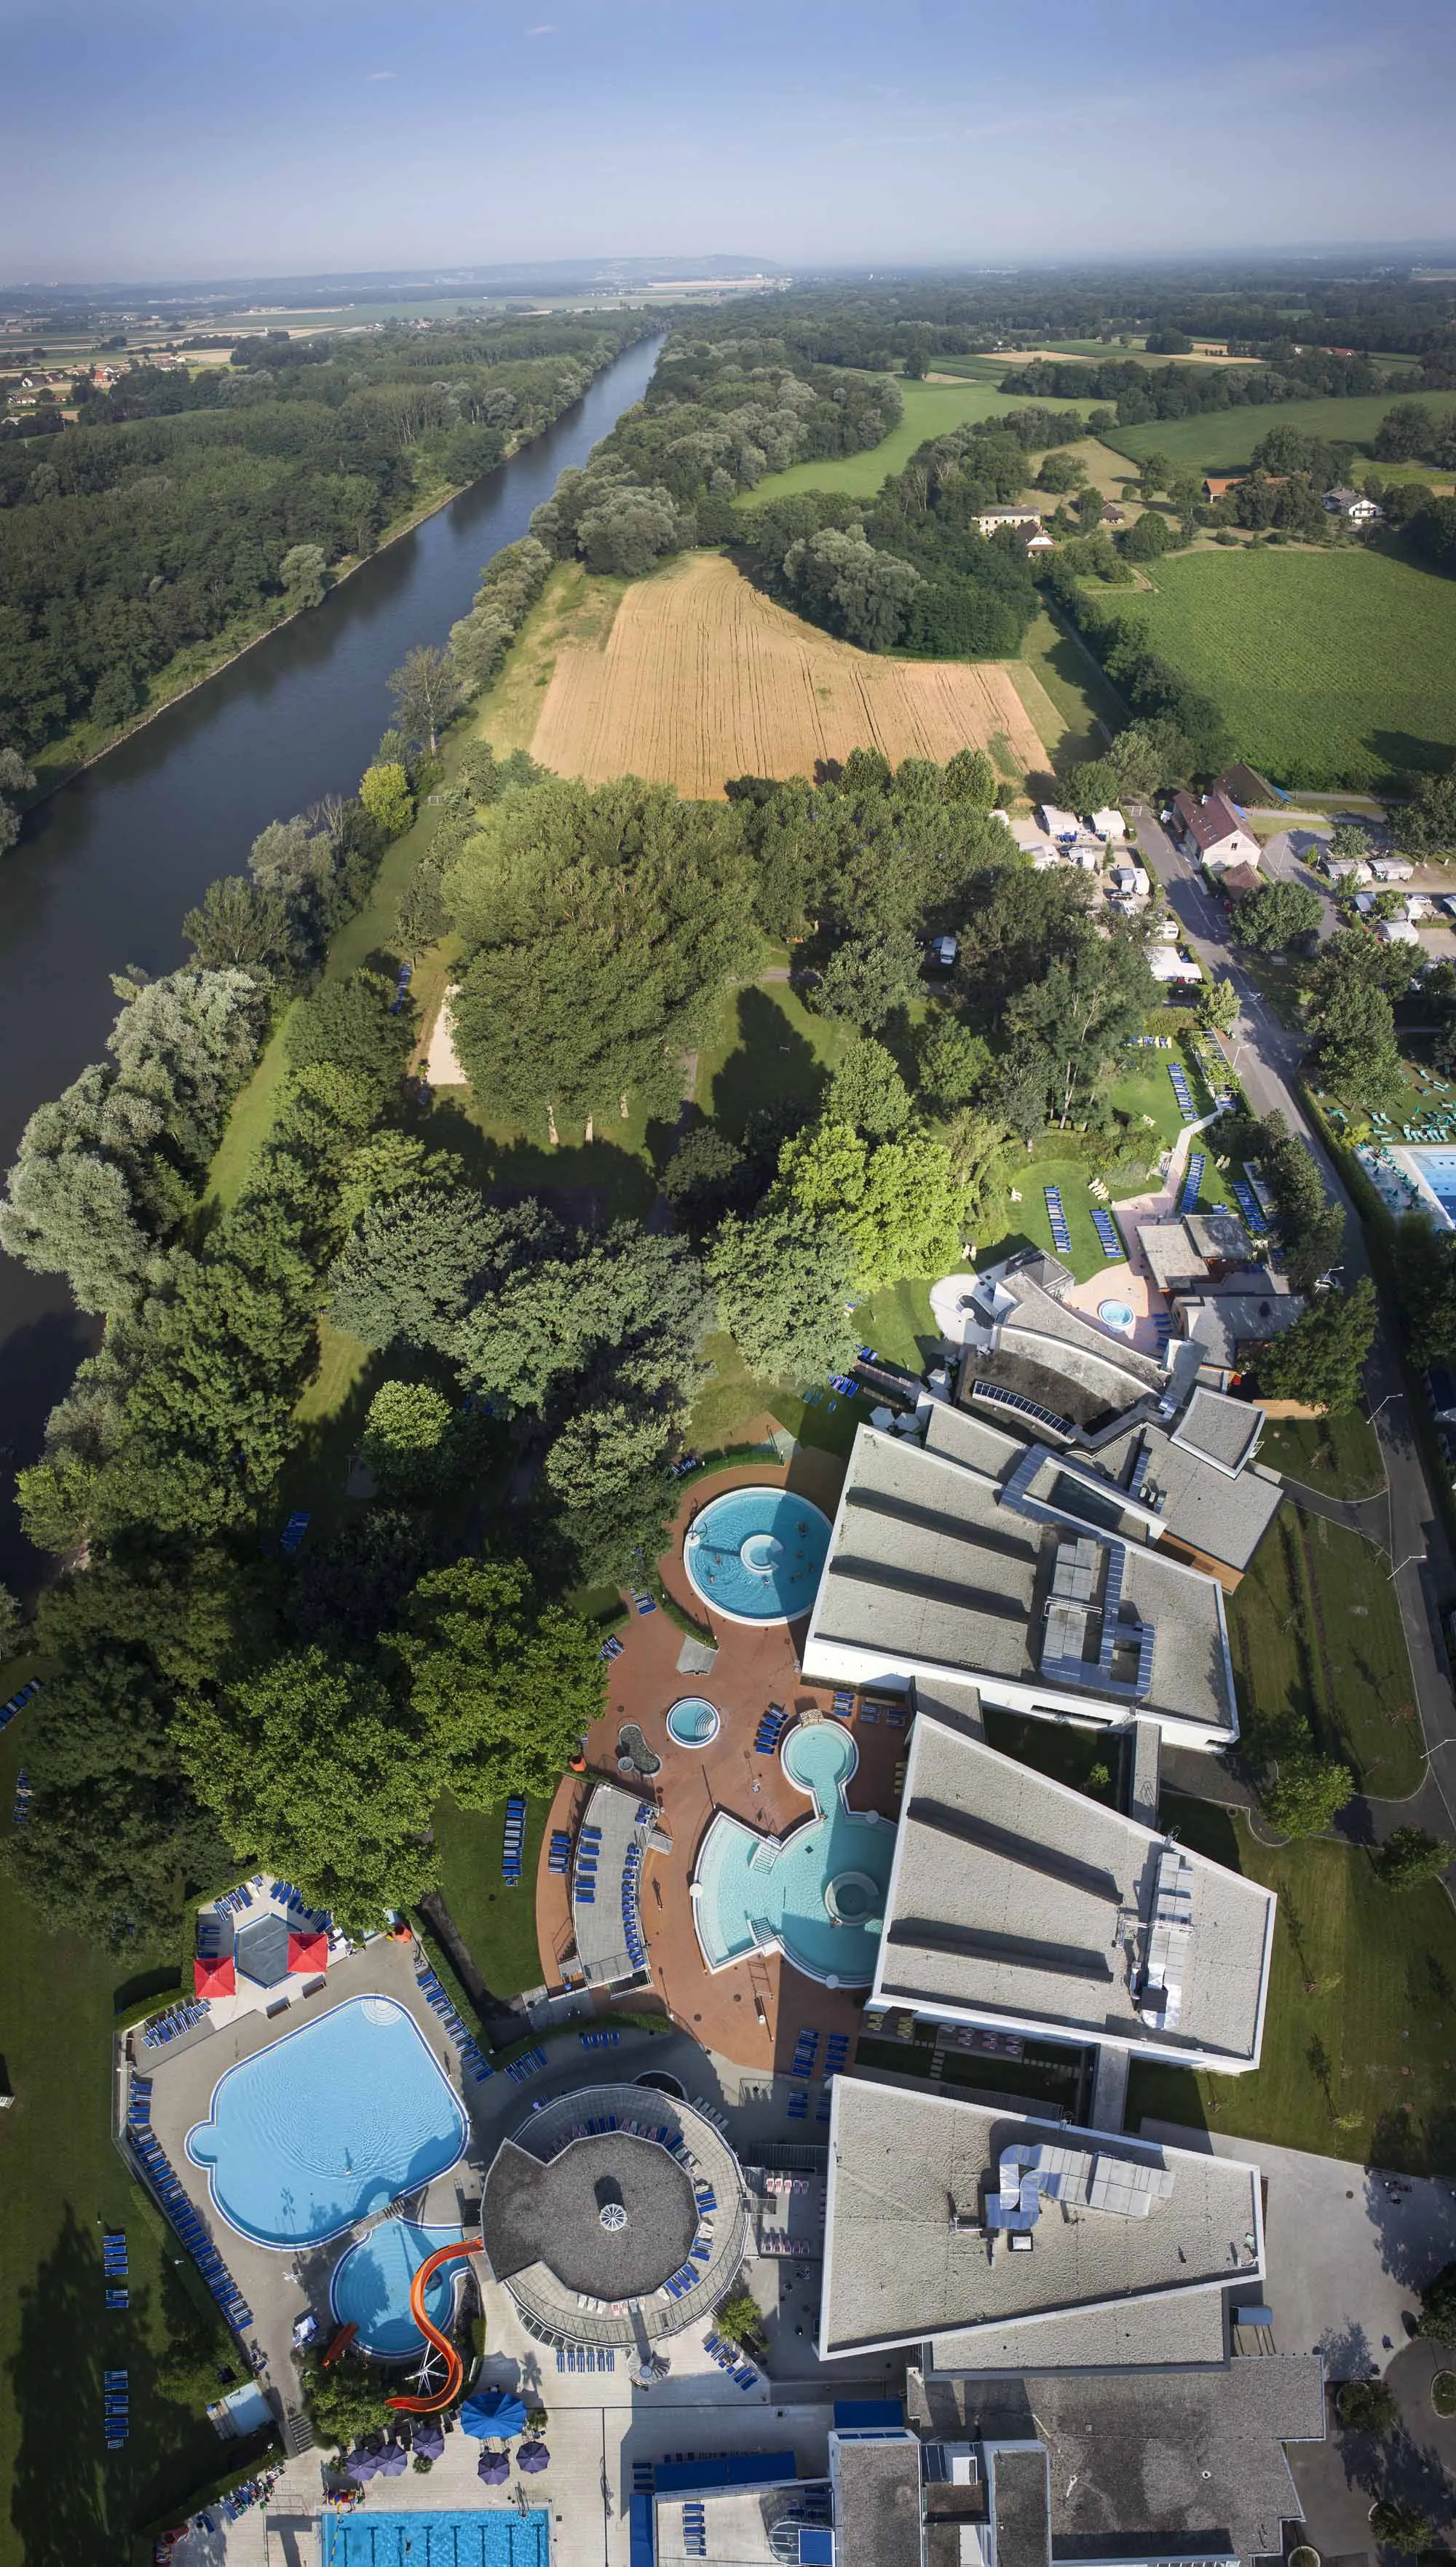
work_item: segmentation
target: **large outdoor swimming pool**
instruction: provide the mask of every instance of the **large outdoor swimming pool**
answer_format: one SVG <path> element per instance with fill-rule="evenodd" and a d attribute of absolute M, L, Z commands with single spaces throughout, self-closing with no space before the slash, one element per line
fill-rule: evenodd
<path fill-rule="evenodd" d="M 795 1726 L 780 1751 L 785 1774 L 814 1802 L 815 1816 L 779 1841 L 762 1838 L 726 1812 L 717 1814 L 703 1843 L 693 1886 L 695 1916 L 701 1946 L 711 1969 L 725 1968 L 757 1948 L 775 1946 L 805 1975 L 831 1985 L 862 1986 L 873 1980 L 894 1849 L 895 1830 L 890 1823 L 847 1809 L 843 1793 L 858 1761 L 854 1740 L 843 1728 L 826 1722 Z"/>
<path fill-rule="evenodd" d="M 730 1491 L 708 1503 L 689 1530 L 685 1546 L 685 1566 L 692 1584 L 706 1603 L 731 1620 L 756 1623 L 795 1618 L 811 1610 L 824 1568 L 831 1531 L 829 1521 L 816 1506 L 784 1489 L 759 1485 Z"/>
<path fill-rule="evenodd" d="M 212 2093 L 210 2117 L 187 2133 L 186 2154 L 207 2171 L 212 2200 L 224 2220 L 254 2242 L 282 2249 L 318 2244 L 456 2163 L 468 2137 L 465 2116 L 408 2009 L 381 1995 L 350 2000 L 225 2072 Z"/>
<path fill-rule="evenodd" d="M 330 2302 L 338 2324 L 354 2323 L 362 2350 L 384 2358 L 401 2358 L 424 2351 L 425 2340 L 410 2311 L 410 2293 L 415 2274 L 431 2254 L 459 2235 L 458 2226 L 429 2227 L 405 2219 L 388 2219 L 376 2225 L 340 2258 L 330 2281 Z M 442 2267 L 426 2287 L 426 2307 L 433 2322 L 442 2327 L 450 2315 L 458 2264 Z"/>
<path fill-rule="evenodd" d="M 520 2515 L 512 2507 L 465 2512 L 323 2514 L 321 2521 L 320 2567 L 550 2567 L 550 2514 L 536 2507 Z"/>
<path fill-rule="evenodd" d="M 1408 1146 L 1398 1150 L 1395 1155 L 1411 1164 L 1435 1196 L 1449 1222 L 1456 1226 L 1456 1149 L 1427 1146 Z"/>

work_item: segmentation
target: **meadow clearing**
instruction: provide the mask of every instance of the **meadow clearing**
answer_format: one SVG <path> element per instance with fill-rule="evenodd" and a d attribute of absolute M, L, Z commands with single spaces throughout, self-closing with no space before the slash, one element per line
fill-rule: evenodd
<path fill-rule="evenodd" d="M 904 660 L 871 656 L 815 630 L 763 596 L 723 555 L 695 552 L 630 587 L 578 579 L 576 610 L 551 615 L 548 590 L 542 625 L 553 645 L 526 685 L 538 705 L 529 738 L 522 738 L 519 702 L 507 695 L 498 727 L 487 699 L 481 727 L 498 747 L 522 745 L 552 770 L 598 782 L 624 772 L 671 783 L 694 797 L 722 798 L 727 778 L 745 773 L 780 776 L 811 773 L 819 761 L 844 758 L 854 747 L 877 746 L 894 763 L 909 755 L 943 761 L 964 746 L 986 746 L 1003 736 L 1009 762 L 1019 773 L 1039 768 L 1064 722 L 1032 672 L 1002 664 Z M 601 591 L 616 590 L 615 613 Z"/>
<path fill-rule="evenodd" d="M 1385 416 L 1397 400 L 1414 399 L 1438 416 L 1456 410 L 1456 395 L 1451 392 L 1408 395 L 1392 391 L 1373 395 L 1245 405 L 1177 420 L 1161 420 L 1130 428 L 1115 427 L 1103 431 L 1105 442 L 1137 462 L 1154 453 L 1165 455 L 1174 465 L 1200 473 L 1226 473 L 1248 467 L 1255 445 L 1274 428 L 1294 428 L 1312 436 L 1352 444 L 1366 452 Z"/>
<path fill-rule="evenodd" d="M 997 418 L 1027 406 L 1000 393 L 994 380 L 968 379 L 963 382 L 898 382 L 904 413 L 900 426 L 873 447 L 847 455 L 796 464 L 783 471 L 765 475 L 753 490 L 737 494 L 733 505 L 748 508 L 788 494 L 811 489 L 873 498 L 887 476 L 901 471 L 919 445 L 969 421 Z M 1075 410 L 1075 403 L 1057 401 L 1042 406 L 1059 410 Z"/>
<path fill-rule="evenodd" d="M 1260 548 L 1204 550 L 1164 559 L 1152 569 L 1147 589 L 1118 610 L 1142 626 L 1153 649 L 1219 703 L 1243 755 L 1281 781 L 1333 787 L 1371 782 L 1399 767 L 1439 768 L 1456 748 L 1456 707 L 1448 674 L 1456 663 L 1456 582 L 1390 554 L 1362 549 Z"/>

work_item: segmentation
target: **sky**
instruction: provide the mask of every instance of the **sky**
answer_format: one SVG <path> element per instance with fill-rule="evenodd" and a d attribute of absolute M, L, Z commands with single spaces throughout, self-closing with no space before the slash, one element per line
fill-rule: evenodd
<path fill-rule="evenodd" d="M 1456 238 L 1456 12 L 1447 0 L 0 0 L 0 78 L 7 141 L 0 161 L 0 282 L 168 278 L 719 252 L 798 266 L 907 262 L 980 263 Z"/>

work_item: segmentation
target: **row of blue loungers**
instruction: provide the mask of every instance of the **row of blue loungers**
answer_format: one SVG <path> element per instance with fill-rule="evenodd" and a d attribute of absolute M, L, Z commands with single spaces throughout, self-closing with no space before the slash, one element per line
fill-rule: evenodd
<path fill-rule="evenodd" d="M 639 1905 L 642 1854 L 640 1847 L 634 1843 L 628 1850 L 624 1863 L 622 1889 L 622 1922 L 627 1951 L 635 1970 L 646 1968 L 646 1954 Z"/>
<path fill-rule="evenodd" d="M 1063 1255 L 1070 1254 L 1072 1244 L 1058 1187 L 1048 1185 L 1043 1187 L 1043 1194 L 1052 1241 L 1053 1248 Z"/>
<path fill-rule="evenodd" d="M 1193 1100 L 1183 1068 L 1175 1062 L 1170 1064 L 1168 1072 L 1181 1118 L 1185 1124 L 1196 1122 L 1198 1118 L 1197 1108 Z"/>
<path fill-rule="evenodd" d="M 546 2054 L 540 2047 L 534 2047 L 519 2059 L 508 2065 L 506 2072 L 513 2083 L 522 2084 L 546 2065 Z"/>
<path fill-rule="evenodd" d="M 757 2384 L 758 2374 L 752 2365 L 742 2360 L 738 2348 L 728 2344 L 714 2332 L 706 2338 L 705 2348 L 717 2364 L 744 2390 L 750 2389 Z"/>
<path fill-rule="evenodd" d="M 206 2227 L 182 2187 L 149 2127 L 149 2082 L 133 2080 L 128 2111 L 129 2138 L 180 2239 L 187 2248 L 232 2329 L 239 2333 L 253 2324 L 253 2315 L 210 2239 Z"/>
<path fill-rule="evenodd" d="M 706 2558 L 708 2554 L 706 2508 L 702 2501 L 685 2500 L 682 2509 L 682 2528 L 685 2553 L 690 2557 Z"/>
<path fill-rule="evenodd" d="M 127 2440 L 130 2428 L 130 2400 L 129 2377 L 126 2369 L 104 2369 L 104 2427 L 107 2450 L 118 2450 Z"/>
<path fill-rule="evenodd" d="M 25 1706 L 41 1689 L 42 1680 L 37 1676 L 28 1681 L 0 1707 L 0 1731 L 4 1730 Z"/>
<path fill-rule="evenodd" d="M 506 1803 L 503 1846 L 502 1875 L 507 1885 L 518 1886 L 522 1876 L 526 1820 L 526 1799 L 522 1796 L 511 1796 Z"/>
<path fill-rule="evenodd" d="M 208 2019 L 210 2012 L 209 2001 L 202 1999 L 188 2002 L 171 2010 L 144 2028 L 144 2043 L 148 2047 L 160 2047 Z"/>
<path fill-rule="evenodd" d="M 615 2351 L 608 2347 L 601 2348 L 564 2344 L 556 2347 L 556 2368 L 559 2373 L 615 2372 Z"/>
<path fill-rule="evenodd" d="M 762 1755 L 775 1753 L 783 1732 L 789 1721 L 789 1716 L 782 1706 L 771 1703 L 760 1722 L 753 1741 L 753 1751 Z"/>
<path fill-rule="evenodd" d="M 1252 1187 L 1245 1180 L 1231 1179 L 1230 1190 L 1241 1213 L 1252 1234 L 1257 1237 L 1267 1234 L 1268 1224 Z"/>
<path fill-rule="evenodd" d="M 576 1854 L 574 1891 L 576 1898 L 583 1904 L 595 1904 L 597 1871 L 601 1840 L 601 1829 L 584 1821 L 579 1829 Z"/>
<path fill-rule="evenodd" d="M 563 1875 L 569 1871 L 571 1854 L 571 1839 L 569 1830 L 558 1829 L 552 1832 L 548 1852 L 548 1870 Z"/>
<path fill-rule="evenodd" d="M 108 2310 L 126 2310 L 129 2306 L 129 2268 L 126 2232 L 103 2232 L 103 2259 L 105 2290 L 105 2303 Z"/>
<path fill-rule="evenodd" d="M 1196 1211 L 1202 1188 L 1207 1163 L 1205 1154 L 1191 1153 L 1183 1187 L 1178 1202 L 1179 1217 L 1186 1217 Z"/>
<path fill-rule="evenodd" d="M 458 2052 L 463 2066 L 475 2082 L 482 2082 L 494 2074 L 469 2029 L 455 2010 L 444 1988 L 433 1971 L 426 1969 L 419 1977 L 418 1983 L 427 2002 L 439 2020 Z"/>
<path fill-rule="evenodd" d="M 1111 1215 L 1103 1209 L 1094 1208 L 1091 1213 L 1091 1220 L 1104 1256 L 1107 1260 L 1120 1260 L 1125 1255 Z"/>

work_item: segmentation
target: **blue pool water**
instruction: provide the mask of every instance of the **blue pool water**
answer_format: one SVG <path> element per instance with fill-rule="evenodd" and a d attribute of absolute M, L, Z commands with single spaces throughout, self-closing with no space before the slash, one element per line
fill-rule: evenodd
<path fill-rule="evenodd" d="M 718 1736 L 721 1726 L 721 1716 L 716 1706 L 704 1697 L 686 1697 L 674 1703 L 666 1716 L 666 1725 L 670 1735 L 678 1745 L 690 1748 L 704 1748 Z"/>
<path fill-rule="evenodd" d="M 820 1723 L 791 1729 L 780 1754 L 788 1779 L 814 1802 L 815 1816 L 779 1841 L 765 1840 L 724 1811 L 718 1813 L 704 1841 L 695 1876 L 695 1910 L 700 1942 L 711 1968 L 719 1969 L 772 1944 L 806 1976 L 851 1988 L 873 1980 L 894 1850 L 894 1826 L 848 1808 L 843 1793 L 858 1761 L 852 1736 L 834 1724 Z"/>
<path fill-rule="evenodd" d="M 390 1998 L 362 1995 L 336 2008 L 225 2072 L 212 2093 L 210 2117 L 187 2133 L 186 2154 L 207 2169 L 212 2200 L 225 2221 L 255 2242 L 283 2249 L 318 2244 L 457 2162 L 468 2137 L 466 2118 L 408 2010 Z"/>
<path fill-rule="evenodd" d="M 428 2227 L 401 2218 L 382 2221 L 340 2258 L 330 2282 L 330 2302 L 338 2324 L 354 2323 L 362 2349 L 384 2358 L 402 2358 L 424 2351 L 425 2341 L 410 2312 L 410 2291 L 416 2272 L 431 2254 L 459 2235 L 458 2227 Z M 427 2287 L 426 2305 L 433 2322 L 443 2327 L 451 2312 L 458 2262 L 438 2270 Z"/>
<path fill-rule="evenodd" d="M 550 2567 L 550 2514 L 536 2507 L 520 2516 L 513 2507 L 465 2512 L 324 2514 L 321 2521 L 320 2567 Z"/>
<path fill-rule="evenodd" d="M 832 1527 L 819 1508 L 783 1489 L 759 1485 L 728 1492 L 706 1505 L 686 1536 L 685 1565 L 690 1580 L 704 1601 L 729 1618 L 756 1623 L 793 1618 L 811 1610 L 823 1570 Z"/>
<path fill-rule="evenodd" d="M 1407 1146 L 1400 1154 L 1413 1162 L 1451 1220 L 1456 1223 L 1456 1150 L 1437 1147 Z"/>

